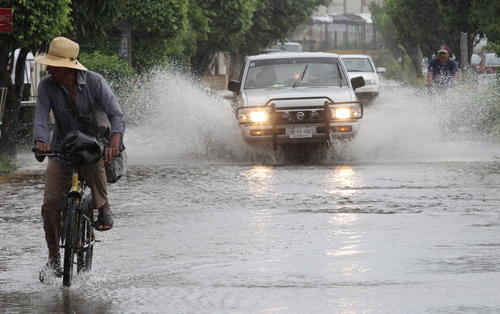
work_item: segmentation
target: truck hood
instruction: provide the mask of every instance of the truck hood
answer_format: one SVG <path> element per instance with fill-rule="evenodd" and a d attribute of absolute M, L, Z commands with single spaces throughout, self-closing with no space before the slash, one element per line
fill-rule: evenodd
<path fill-rule="evenodd" d="M 283 98 L 295 98 L 318 97 L 328 97 L 335 102 L 339 102 L 356 101 L 357 99 L 348 86 L 342 87 L 300 87 L 294 88 L 270 89 L 249 89 L 244 91 L 243 94 L 244 106 L 261 106 L 266 104 L 270 99 Z M 319 106 L 323 105 L 326 98 L 321 99 L 278 100 L 272 102 L 278 107 L 297 106 L 309 107 L 312 106 Z"/>

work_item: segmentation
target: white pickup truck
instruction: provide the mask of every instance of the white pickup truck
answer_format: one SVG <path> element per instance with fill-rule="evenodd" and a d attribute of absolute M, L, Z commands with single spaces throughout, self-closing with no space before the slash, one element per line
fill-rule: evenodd
<path fill-rule="evenodd" d="M 300 53 L 275 53 L 247 57 L 242 68 L 239 81 L 230 80 L 227 88 L 233 92 L 237 117 L 244 139 L 251 144 L 271 145 L 275 149 L 280 145 L 312 143 L 329 144 L 332 137 L 352 137 L 358 128 L 358 120 L 362 118 L 363 112 L 362 104 L 357 100 L 354 90 L 365 85 L 362 76 L 349 79 L 342 60 L 336 54 L 316 52 L 304 52 Z"/>

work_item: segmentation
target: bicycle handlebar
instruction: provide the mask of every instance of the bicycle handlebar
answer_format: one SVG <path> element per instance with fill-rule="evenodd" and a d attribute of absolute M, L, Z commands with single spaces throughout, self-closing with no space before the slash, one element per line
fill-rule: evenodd
<path fill-rule="evenodd" d="M 33 150 L 32 151 L 35 155 L 36 160 L 39 162 L 43 162 L 45 158 L 46 157 L 57 156 L 64 157 L 64 153 L 60 152 L 44 152 L 46 153 L 39 152 L 35 147 L 31 149 Z"/>

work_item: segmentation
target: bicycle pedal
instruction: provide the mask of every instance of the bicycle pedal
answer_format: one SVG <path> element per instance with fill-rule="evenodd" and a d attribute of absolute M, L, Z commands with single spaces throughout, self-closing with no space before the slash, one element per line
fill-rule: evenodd
<path fill-rule="evenodd" d="M 94 242 L 103 242 L 100 240 L 94 240 Z"/>

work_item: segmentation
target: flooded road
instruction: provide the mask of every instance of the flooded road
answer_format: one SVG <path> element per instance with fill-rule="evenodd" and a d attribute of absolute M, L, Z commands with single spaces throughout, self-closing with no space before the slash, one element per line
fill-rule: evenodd
<path fill-rule="evenodd" d="M 248 148 L 240 143 L 223 140 L 223 145 L 211 142 L 213 150 L 191 150 L 188 160 L 178 138 L 161 139 L 163 148 L 145 154 L 143 147 L 152 149 L 154 142 L 139 141 L 143 134 L 138 128 L 131 132 L 129 143 L 131 165 L 128 177 L 109 188 L 115 216 L 115 229 L 97 235 L 102 242 L 96 244 L 93 271 L 78 277 L 71 289 L 63 289 L 60 279 L 45 285 L 38 282 L 37 275 L 46 258 L 40 207 L 43 185 L 43 167 L 30 163 L 14 175 L 0 177 L 0 310 L 7 313 L 393 313 L 500 313 L 500 153 L 498 142 L 471 137 L 442 140 L 433 129 L 442 122 L 428 119 L 422 125 L 413 113 L 422 111 L 422 107 L 409 105 L 399 91 L 390 91 L 365 112 L 366 125 L 343 159 L 330 159 L 314 164 L 305 164 L 259 161 L 259 157 L 248 157 Z M 170 126 L 154 130 L 167 135 Z"/>

